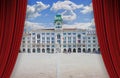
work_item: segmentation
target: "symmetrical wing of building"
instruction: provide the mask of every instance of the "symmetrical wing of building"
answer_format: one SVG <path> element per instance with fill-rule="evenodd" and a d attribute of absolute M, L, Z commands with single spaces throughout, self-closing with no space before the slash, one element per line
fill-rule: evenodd
<path fill-rule="evenodd" d="M 54 22 L 54 28 L 52 28 L 46 29 L 48 28 L 33 30 L 28 32 L 24 32 L 21 44 L 20 52 L 37 53 L 72 53 L 89 52 L 99 52 L 100 50 L 96 35 L 96 31 L 91 29 L 87 29 L 71 28 L 64 28 L 62 27 L 63 23 L 63 21 L 61 17 L 61 15 L 56 15 Z"/>

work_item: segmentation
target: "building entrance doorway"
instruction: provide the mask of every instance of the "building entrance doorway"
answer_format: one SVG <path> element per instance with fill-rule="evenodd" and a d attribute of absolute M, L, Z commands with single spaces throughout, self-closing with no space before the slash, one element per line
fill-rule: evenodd
<path fill-rule="evenodd" d="M 69 48 L 68 51 L 68 53 L 71 53 L 71 48 Z"/>

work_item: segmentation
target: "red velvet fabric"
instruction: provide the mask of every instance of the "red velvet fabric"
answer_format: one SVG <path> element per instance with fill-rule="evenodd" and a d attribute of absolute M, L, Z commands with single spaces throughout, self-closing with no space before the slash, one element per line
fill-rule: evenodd
<path fill-rule="evenodd" d="M 0 0 L 0 78 L 10 78 L 11 73 L 15 64 L 19 50 L 22 36 L 24 25 L 25 18 L 26 12 L 27 0 Z"/>
<path fill-rule="evenodd" d="M 101 53 L 106 67 L 109 74 L 110 78 L 120 78 L 120 0 L 93 0 L 93 8 L 95 21 L 97 34 L 98 35 L 98 39 L 100 46 Z"/>

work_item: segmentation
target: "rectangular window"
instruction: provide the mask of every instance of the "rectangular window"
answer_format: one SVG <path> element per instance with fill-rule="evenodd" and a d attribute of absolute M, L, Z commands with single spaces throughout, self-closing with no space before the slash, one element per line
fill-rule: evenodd
<path fill-rule="evenodd" d="M 45 40 L 45 37 L 42 37 L 42 40 Z"/>
<path fill-rule="evenodd" d="M 56 41 L 60 44 L 62 42 L 59 40 Z"/>
<path fill-rule="evenodd" d="M 40 34 L 37 34 L 37 39 L 40 39 Z"/>
<path fill-rule="evenodd" d="M 85 35 L 85 32 L 81 33 L 84 35 Z"/>
<path fill-rule="evenodd" d="M 35 43 L 35 41 L 31 41 L 34 43 Z"/>
<path fill-rule="evenodd" d="M 75 41 L 72 42 L 75 43 L 76 43 L 76 39 Z"/>
<path fill-rule="evenodd" d="M 78 40 L 78 43 L 81 43 L 81 40 Z"/>
<path fill-rule="evenodd" d="M 91 43 L 90 39 L 88 42 L 89 43 Z"/>
<path fill-rule="evenodd" d="M 47 41 L 47 43 L 50 43 L 50 41 Z"/>
<path fill-rule="evenodd" d="M 71 33 L 68 33 L 68 35 L 71 35 Z"/>
<path fill-rule="evenodd" d="M 82 42 L 85 43 L 85 41 Z"/>
<path fill-rule="evenodd" d="M 84 36 L 83 39 L 86 39 Z"/>
<path fill-rule="evenodd" d="M 45 45 L 42 45 L 42 47 L 45 47 Z"/>
<path fill-rule="evenodd" d="M 42 33 L 42 35 L 45 35 L 45 33 Z"/>
<path fill-rule="evenodd" d="M 25 41 L 22 42 L 25 43 Z"/>
<path fill-rule="evenodd" d="M 63 40 L 66 40 L 66 37 L 64 37 Z"/>
<path fill-rule="evenodd" d="M 35 35 L 35 33 L 32 33 L 32 35 Z"/>
<path fill-rule="evenodd" d="M 38 47 L 40 47 L 40 45 L 35 45 Z"/>
<path fill-rule="evenodd" d="M 32 37 L 33 40 L 35 40 L 35 37 Z"/>
<path fill-rule="evenodd" d="M 30 43 L 30 41 L 27 42 Z"/>
<path fill-rule="evenodd" d="M 85 47 L 85 45 L 82 46 Z"/>
<path fill-rule="evenodd" d="M 51 46 L 54 47 L 54 45 Z"/>
<path fill-rule="evenodd" d="M 51 42 L 54 43 L 54 41 Z"/>
<path fill-rule="evenodd" d="M 27 45 L 27 47 L 30 47 L 30 45 Z"/>
<path fill-rule="evenodd" d="M 81 47 L 81 45 L 77 45 L 77 47 Z"/>
<path fill-rule="evenodd" d="M 71 40 L 71 37 L 68 37 L 68 40 Z"/>
<path fill-rule="evenodd" d="M 63 35 L 66 35 L 66 33 L 63 33 Z"/>
<path fill-rule="evenodd" d="M 50 47 L 50 45 L 47 45 L 47 47 Z"/>
<path fill-rule="evenodd" d="M 53 36 L 52 39 L 53 40 L 55 40 Z"/>
<path fill-rule="evenodd" d="M 94 36 L 93 39 L 96 39 Z"/>
<path fill-rule="evenodd" d="M 40 40 L 37 40 L 37 43 L 40 43 Z"/>
<path fill-rule="evenodd" d="M 47 37 L 47 40 L 50 40 L 50 37 Z"/>
<path fill-rule="evenodd" d="M 25 47 L 25 45 L 22 45 L 22 47 Z"/>
<path fill-rule="evenodd" d="M 73 45 L 73 47 L 76 47 L 76 45 Z"/>
<path fill-rule="evenodd" d="M 76 40 L 76 37 L 73 37 L 73 40 Z"/>
<path fill-rule="evenodd" d="M 76 35 L 76 33 L 73 33 L 73 35 Z"/>
<path fill-rule="evenodd" d="M 32 45 L 32 47 L 35 47 L 35 45 Z"/>
<path fill-rule="evenodd" d="M 50 35 L 50 33 L 47 33 L 47 35 Z"/>
<path fill-rule="evenodd" d="M 66 47 L 66 45 L 63 45 L 63 47 Z"/>
<path fill-rule="evenodd" d="M 54 35 L 54 33 L 50 33 L 53 35 Z"/>
<path fill-rule="evenodd" d="M 94 39 L 93 43 L 97 42 L 95 41 Z"/>
<path fill-rule="evenodd" d="M 23 40 L 25 40 L 25 37 L 23 37 Z"/>
<path fill-rule="evenodd" d="M 90 37 L 87 38 L 90 39 Z"/>
<path fill-rule="evenodd" d="M 63 41 L 63 43 L 66 43 L 66 41 Z"/>
<path fill-rule="evenodd" d="M 88 47 L 91 47 L 91 45 L 88 45 Z"/>
<path fill-rule="evenodd" d="M 43 43 L 45 43 L 44 39 L 42 42 Z"/>
<path fill-rule="evenodd" d="M 71 47 L 71 45 L 68 45 L 68 47 Z"/>
<path fill-rule="evenodd" d="M 71 41 L 68 41 L 68 43 L 71 43 Z"/>

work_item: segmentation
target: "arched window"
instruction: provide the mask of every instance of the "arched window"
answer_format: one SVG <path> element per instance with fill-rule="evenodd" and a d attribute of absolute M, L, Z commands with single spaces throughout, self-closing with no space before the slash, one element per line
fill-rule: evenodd
<path fill-rule="evenodd" d="M 24 47 L 23 50 L 24 53 L 26 51 Z"/>
<path fill-rule="evenodd" d="M 42 49 L 42 52 L 45 53 L 45 49 Z"/>
<path fill-rule="evenodd" d="M 54 49 L 52 49 L 52 53 L 54 53 Z"/>
<path fill-rule="evenodd" d="M 86 52 L 85 48 L 83 48 L 83 52 Z"/>
<path fill-rule="evenodd" d="M 61 38 L 60 34 L 57 34 L 57 39 L 60 39 Z"/>
<path fill-rule="evenodd" d="M 97 49 L 93 48 L 93 52 L 96 52 L 96 50 Z"/>
<path fill-rule="evenodd" d="M 78 53 L 82 52 L 81 51 L 81 48 L 78 48 Z"/>
<path fill-rule="evenodd" d="M 78 39 L 82 38 L 81 37 L 80 33 L 79 35 L 78 33 Z"/>
<path fill-rule="evenodd" d="M 37 34 L 37 39 L 40 39 L 40 34 Z"/>
<path fill-rule="evenodd" d="M 64 54 L 67 50 L 65 49 L 63 50 Z"/>
<path fill-rule="evenodd" d="M 28 47 L 28 53 L 30 53 L 30 49 Z"/>
<path fill-rule="evenodd" d="M 47 53 L 50 53 L 50 48 L 47 48 Z"/>
<path fill-rule="evenodd" d="M 68 52 L 71 53 L 71 48 L 70 49 L 69 47 Z"/>
<path fill-rule="evenodd" d="M 88 48 L 88 52 L 91 52 L 91 50 L 92 49 Z"/>
<path fill-rule="evenodd" d="M 33 53 L 35 53 L 35 48 L 33 48 Z"/>
<path fill-rule="evenodd" d="M 40 48 L 37 48 L 37 52 L 40 53 Z"/>
<path fill-rule="evenodd" d="M 74 54 L 76 51 L 75 47 L 73 50 Z"/>

